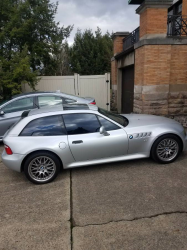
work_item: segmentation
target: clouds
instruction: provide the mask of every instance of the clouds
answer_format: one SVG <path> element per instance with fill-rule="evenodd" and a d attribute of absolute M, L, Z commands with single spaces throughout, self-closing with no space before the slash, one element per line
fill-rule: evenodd
<path fill-rule="evenodd" d="M 64 0 L 59 0 L 58 12 L 56 16 L 56 21 L 60 21 L 60 25 L 64 25 L 65 27 L 69 25 L 74 25 L 74 28 L 68 41 L 71 45 L 73 43 L 73 39 L 76 32 L 78 28 L 84 30 L 90 28 L 94 31 L 96 30 L 97 26 L 99 26 L 103 32 L 110 31 L 108 32 L 127 31 L 132 32 L 135 28 L 139 26 L 139 15 L 135 14 L 135 10 L 138 6 L 137 5 L 133 6 L 129 5 L 127 0 L 68 0 L 70 1 Z M 55 0 L 50 0 L 53 2 Z"/>

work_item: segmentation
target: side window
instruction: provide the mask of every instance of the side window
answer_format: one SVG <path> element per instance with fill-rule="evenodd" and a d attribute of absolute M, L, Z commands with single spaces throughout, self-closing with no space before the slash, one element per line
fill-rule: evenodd
<path fill-rule="evenodd" d="M 66 104 L 76 103 L 76 100 L 71 99 L 67 98 L 63 98 L 63 103 Z"/>
<path fill-rule="evenodd" d="M 98 116 L 99 122 L 100 120 L 101 125 L 105 127 L 106 131 L 108 131 L 120 129 L 120 127 L 104 118 L 100 116 Z"/>
<path fill-rule="evenodd" d="M 10 113 L 14 112 L 23 111 L 27 110 L 32 109 L 34 108 L 33 101 L 34 98 L 32 97 L 28 97 L 30 98 L 24 98 L 13 101 L 9 104 L 8 104 L 4 107 L 1 109 L 6 113 Z"/>
<path fill-rule="evenodd" d="M 38 99 L 39 107 L 52 106 L 62 104 L 62 98 L 58 96 L 38 96 Z"/>
<path fill-rule="evenodd" d="M 62 135 L 66 135 L 66 131 L 63 123 L 62 116 L 58 115 L 59 116 L 51 116 L 39 118 L 32 121 L 24 128 L 20 135 L 21 136 L 53 136 Z"/>
<path fill-rule="evenodd" d="M 100 125 L 97 118 L 94 114 L 68 114 L 63 116 L 66 128 L 68 135 L 81 134 L 94 133 L 99 131 Z"/>

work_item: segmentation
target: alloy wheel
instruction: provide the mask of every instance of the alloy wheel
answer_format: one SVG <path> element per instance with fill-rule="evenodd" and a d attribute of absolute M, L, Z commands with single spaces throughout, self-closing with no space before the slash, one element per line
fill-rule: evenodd
<path fill-rule="evenodd" d="M 163 161 L 168 162 L 173 160 L 177 155 L 179 151 L 179 146 L 177 142 L 178 141 L 174 141 L 176 140 L 170 138 L 166 138 L 161 141 L 160 142 L 157 146 L 157 148 L 156 150 L 158 158 Z"/>
<path fill-rule="evenodd" d="M 34 158 L 30 163 L 28 167 L 28 173 L 30 177 L 34 180 L 38 182 L 45 182 L 51 179 L 54 175 L 56 171 L 56 165 L 54 161 L 50 158 L 46 156 L 41 156 Z"/>

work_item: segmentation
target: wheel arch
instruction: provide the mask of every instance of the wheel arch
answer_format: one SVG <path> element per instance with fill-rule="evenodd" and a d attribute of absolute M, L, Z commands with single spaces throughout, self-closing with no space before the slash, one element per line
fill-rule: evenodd
<path fill-rule="evenodd" d="M 175 133 L 170 133 L 172 132 L 168 133 L 165 133 L 160 135 L 155 138 L 152 142 L 150 153 L 152 152 L 152 149 L 154 144 L 157 140 L 158 139 L 163 136 L 168 135 L 174 135 L 175 136 L 180 140 L 181 144 L 181 152 L 182 152 L 184 148 L 184 144 L 183 141 L 179 135 Z"/>
<path fill-rule="evenodd" d="M 50 153 L 57 157 L 61 165 L 61 169 L 63 169 L 63 163 L 59 156 L 55 153 L 49 150 L 35 150 L 37 151 L 33 151 L 26 155 L 23 160 L 21 164 L 21 172 L 23 172 L 24 168 L 24 166 L 26 159 L 30 156 L 35 153 L 41 152 L 45 152 Z"/>

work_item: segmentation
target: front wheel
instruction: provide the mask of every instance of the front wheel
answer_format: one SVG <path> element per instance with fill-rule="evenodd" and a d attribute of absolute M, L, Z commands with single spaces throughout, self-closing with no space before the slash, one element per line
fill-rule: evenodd
<path fill-rule="evenodd" d="M 49 152 L 38 152 L 34 153 L 27 158 L 24 165 L 24 172 L 27 178 L 32 182 L 36 184 L 43 184 L 48 183 L 54 180 L 57 176 L 59 172 L 60 168 L 60 163 L 57 157 L 51 153 Z"/>
<path fill-rule="evenodd" d="M 180 139 L 177 136 L 168 134 L 160 137 L 155 141 L 152 147 L 151 154 L 152 158 L 156 161 L 165 164 L 170 163 L 176 160 L 176 159 L 179 155 L 181 151 L 182 147 Z"/>

